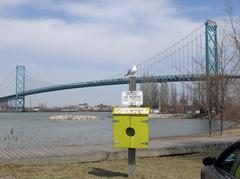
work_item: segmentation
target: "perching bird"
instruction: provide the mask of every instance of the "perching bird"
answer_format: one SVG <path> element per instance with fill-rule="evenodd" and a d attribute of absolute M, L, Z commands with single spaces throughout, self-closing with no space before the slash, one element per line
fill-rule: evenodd
<path fill-rule="evenodd" d="M 128 70 L 128 72 L 123 76 L 131 76 L 135 74 L 137 70 L 137 69 L 136 65 L 133 65 L 132 69 Z"/>

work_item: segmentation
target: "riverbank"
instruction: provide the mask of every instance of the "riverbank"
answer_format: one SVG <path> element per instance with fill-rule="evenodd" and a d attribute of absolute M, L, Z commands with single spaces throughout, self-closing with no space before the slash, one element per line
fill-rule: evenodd
<path fill-rule="evenodd" d="M 192 119 L 193 117 L 193 115 L 191 114 L 180 113 L 174 114 L 168 114 L 162 113 L 158 114 L 153 113 L 149 114 L 149 118 L 152 119 L 157 119 L 155 118 L 164 119 Z"/>
<path fill-rule="evenodd" d="M 28 148 L 27 149 L 21 148 L 6 148 L 0 149 L 0 163 L 13 163 L 17 164 L 42 163 L 46 163 L 79 162 L 90 162 L 112 160 L 121 160 L 127 158 L 127 149 L 119 148 L 113 148 L 111 144 L 106 144 L 104 145 L 91 145 L 57 146 L 46 147 Z M 150 140 L 148 149 L 137 149 L 137 157 L 141 158 L 149 157 L 147 158 L 156 157 L 174 155 L 187 154 L 191 153 L 202 152 L 210 150 L 218 150 L 223 148 L 230 144 L 239 139 L 239 136 L 216 136 L 212 137 L 202 136 L 194 137 L 187 136 L 183 137 L 162 138 L 158 139 Z"/>
<path fill-rule="evenodd" d="M 62 178 L 106 178 L 110 177 L 117 178 L 127 178 L 127 149 L 120 149 L 114 148 L 110 145 L 83 145 L 81 146 L 58 146 L 47 148 L 43 147 L 39 148 L 26 149 L 16 148 L 17 149 L 11 148 L 0 149 L 0 178 L 6 176 L 13 177 L 10 179 L 21 178 Z M 228 145 L 240 138 L 240 124 L 237 124 L 230 128 L 224 131 L 221 137 L 218 132 L 214 132 L 211 138 L 206 132 L 197 136 L 192 135 L 177 137 L 168 137 L 151 140 L 149 149 L 137 149 L 137 178 L 182 178 L 186 179 L 195 178 L 199 178 L 202 158 L 213 153 L 216 154 Z"/>
<path fill-rule="evenodd" d="M 62 145 L 44 147 L 26 148 L 0 148 L 0 163 L 43 163 L 48 162 L 52 163 L 77 161 L 80 162 L 98 161 L 111 160 L 119 160 L 127 158 L 127 150 L 125 149 L 113 148 L 111 144 L 106 144 L 102 145 Z M 156 138 L 150 140 L 148 149 L 137 149 L 137 157 L 155 157 L 171 155 L 176 155 L 190 153 L 207 151 L 208 149 L 214 150 L 226 147 L 229 144 L 239 139 L 240 133 L 240 123 L 235 123 L 231 128 L 224 130 L 223 135 L 221 137 L 219 131 L 212 133 L 212 137 L 208 137 L 208 133 L 195 134 L 184 136 L 177 136 Z"/>

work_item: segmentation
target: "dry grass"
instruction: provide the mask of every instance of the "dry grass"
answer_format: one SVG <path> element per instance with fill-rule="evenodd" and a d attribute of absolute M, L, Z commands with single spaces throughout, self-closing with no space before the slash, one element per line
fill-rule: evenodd
<path fill-rule="evenodd" d="M 232 121 L 239 121 L 240 119 L 240 105 L 229 105 L 228 109 L 226 110 L 224 114 L 224 118 Z"/>
<path fill-rule="evenodd" d="M 240 136 L 240 125 L 239 121 L 237 122 L 235 122 L 233 126 L 227 129 L 223 130 L 223 132 L 222 136 Z M 211 136 L 217 136 L 221 137 L 220 132 L 220 131 L 216 132 L 213 132 L 213 135 Z M 205 135 L 206 136 L 209 134 L 205 133 L 203 136 Z"/>
<path fill-rule="evenodd" d="M 10 176 L 11 179 L 15 178 L 18 179 L 29 179 L 27 178 L 36 179 L 44 178 L 56 179 L 54 178 L 61 179 L 69 178 L 73 179 L 96 178 L 127 178 L 127 160 L 119 160 L 117 161 L 106 161 L 102 162 L 82 163 L 73 163 L 53 164 L 23 165 L 0 165 L 0 179 L 3 177 Z M 159 179 L 157 178 L 166 179 L 195 179 L 199 178 L 200 174 L 201 162 L 202 158 L 210 154 L 203 153 L 198 154 L 186 155 L 179 156 L 162 157 L 139 159 L 137 161 L 137 178 L 142 179 Z"/>

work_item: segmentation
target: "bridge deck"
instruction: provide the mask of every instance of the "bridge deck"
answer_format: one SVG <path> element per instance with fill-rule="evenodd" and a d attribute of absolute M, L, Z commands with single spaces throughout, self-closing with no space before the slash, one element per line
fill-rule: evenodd
<path fill-rule="evenodd" d="M 21 96 L 25 96 L 42 93 L 54 91 L 64 90 L 71 89 L 79 88 L 94 87 L 100 86 L 117 85 L 121 85 L 128 84 L 128 78 L 119 78 L 115 79 L 107 79 L 103 80 L 91 81 L 82 82 L 65 84 L 60 85 L 56 85 L 38 88 L 24 91 L 23 93 L 19 93 L 18 95 Z M 201 80 L 203 77 L 203 75 L 191 74 L 192 75 L 187 74 L 185 75 L 175 75 L 157 76 L 147 77 L 149 78 L 143 77 L 137 77 L 136 80 L 137 83 L 152 82 L 169 82 L 188 81 L 192 81 Z M 13 94 L 8 96 L 0 97 L 0 102 L 3 101 L 11 100 L 16 99 L 16 94 Z"/>
<path fill-rule="evenodd" d="M 67 84 L 50 86 L 39 88 L 24 91 L 24 92 L 17 94 L 20 96 L 26 96 L 36 94 L 49 92 L 63 90 L 79 88 L 95 87 L 100 86 L 117 85 L 121 85 L 128 84 L 128 78 L 120 78 L 116 79 L 109 79 L 93 81 L 80 82 L 76 83 L 71 83 Z M 184 74 L 182 75 L 169 75 L 161 76 L 141 77 L 136 77 L 136 82 L 138 83 L 153 82 L 159 82 L 157 83 L 166 82 L 176 82 L 193 81 L 197 81 L 206 80 L 206 76 L 202 74 Z M 10 100 L 15 100 L 16 98 L 16 94 L 0 97 L 0 102 L 2 102 Z M 229 76 L 229 78 L 239 79 L 240 75 L 231 75 L 233 76 Z"/>

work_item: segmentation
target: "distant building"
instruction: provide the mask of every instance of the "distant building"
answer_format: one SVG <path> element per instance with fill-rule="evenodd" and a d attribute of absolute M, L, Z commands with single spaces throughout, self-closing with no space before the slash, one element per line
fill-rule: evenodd
<path fill-rule="evenodd" d="M 0 111 L 15 111 L 16 108 L 15 108 L 14 104 L 12 104 L 9 102 L 1 102 L 0 105 Z"/>
<path fill-rule="evenodd" d="M 112 110 L 112 106 L 108 105 L 100 104 L 96 106 L 96 109 L 102 111 L 111 111 Z"/>
<path fill-rule="evenodd" d="M 83 103 L 78 105 L 80 111 L 81 110 L 87 110 L 89 108 L 88 103 Z"/>
<path fill-rule="evenodd" d="M 61 107 L 61 111 L 66 112 L 72 112 L 80 110 L 78 109 L 78 105 L 68 105 L 70 106 L 66 106 L 62 108 Z"/>
<path fill-rule="evenodd" d="M 8 105 L 7 102 L 1 102 L 0 105 L 0 111 L 4 111 L 7 110 Z"/>

